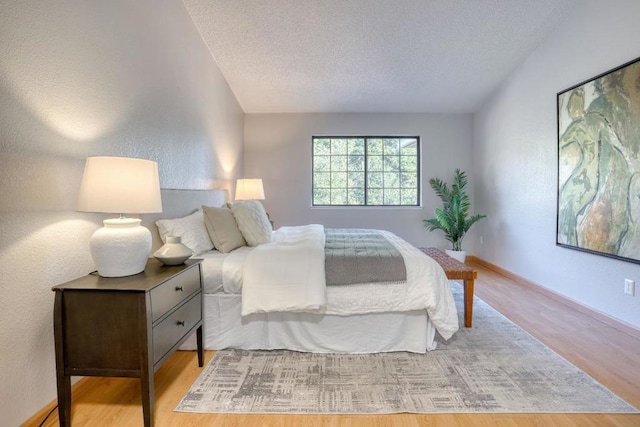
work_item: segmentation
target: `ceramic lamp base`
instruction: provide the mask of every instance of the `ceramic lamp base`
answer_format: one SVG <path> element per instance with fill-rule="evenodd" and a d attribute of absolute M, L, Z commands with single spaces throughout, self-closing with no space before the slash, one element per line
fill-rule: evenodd
<path fill-rule="evenodd" d="M 100 277 L 120 277 L 133 275 L 142 272 L 145 268 L 151 248 L 151 234 L 147 228 L 140 226 L 141 220 L 133 218 L 120 218 L 103 220 L 104 227 L 97 230 L 91 238 L 90 243 L 91 253 Z"/>

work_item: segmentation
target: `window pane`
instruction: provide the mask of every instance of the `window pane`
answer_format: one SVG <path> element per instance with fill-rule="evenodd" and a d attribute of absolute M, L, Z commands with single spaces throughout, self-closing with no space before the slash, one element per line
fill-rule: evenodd
<path fill-rule="evenodd" d="M 400 186 L 403 188 L 417 188 L 417 177 L 415 173 L 410 173 L 404 172 L 402 173 L 401 174 L 401 179 Z"/>
<path fill-rule="evenodd" d="M 329 139 L 320 139 L 316 138 L 313 142 L 313 154 L 316 155 L 329 155 L 331 152 L 330 147 L 331 149 L 331 143 Z"/>
<path fill-rule="evenodd" d="M 417 189 L 402 189 L 401 192 L 401 203 L 404 205 L 418 205 L 417 193 Z"/>
<path fill-rule="evenodd" d="M 333 155 L 335 156 L 331 156 L 331 171 L 338 172 L 343 171 L 347 171 L 347 156 L 337 155 Z"/>
<path fill-rule="evenodd" d="M 348 204 L 351 205 L 364 205 L 365 201 L 364 192 L 364 188 L 359 188 L 357 189 L 350 189 L 348 192 Z"/>
<path fill-rule="evenodd" d="M 358 172 L 349 172 L 348 175 L 348 187 L 351 188 L 364 188 L 364 173 Z"/>
<path fill-rule="evenodd" d="M 367 154 L 370 155 L 382 155 L 383 153 L 383 143 L 382 139 L 369 139 L 367 142 Z"/>
<path fill-rule="evenodd" d="M 404 171 L 417 171 L 417 156 L 403 156 L 400 158 L 401 168 Z"/>
<path fill-rule="evenodd" d="M 331 192 L 331 204 L 336 205 L 346 205 L 347 203 L 347 190 L 345 189 L 332 189 Z"/>
<path fill-rule="evenodd" d="M 417 155 L 417 140 L 412 138 L 410 139 L 400 139 L 401 154 L 404 155 Z"/>
<path fill-rule="evenodd" d="M 384 172 L 384 187 L 385 189 L 392 188 L 398 188 L 400 185 L 400 178 L 399 173 Z"/>
<path fill-rule="evenodd" d="M 365 167 L 365 165 L 364 156 L 360 155 L 352 155 L 348 157 L 348 170 L 351 171 L 364 171 Z"/>
<path fill-rule="evenodd" d="M 314 188 L 318 189 L 319 188 L 330 188 L 331 186 L 331 174 L 329 173 L 314 173 Z"/>
<path fill-rule="evenodd" d="M 392 189 L 386 188 L 384 191 L 384 204 L 387 205 L 399 205 L 400 203 L 400 190 L 398 189 Z"/>
<path fill-rule="evenodd" d="M 332 188 L 346 188 L 347 186 L 347 173 L 345 172 L 333 172 L 329 175 L 331 175 L 331 184 Z"/>
<path fill-rule="evenodd" d="M 332 139 L 331 142 L 331 154 L 334 155 L 346 155 L 347 153 L 347 140 L 343 138 L 339 138 L 341 139 Z"/>
<path fill-rule="evenodd" d="M 398 155 L 399 153 L 399 140 L 397 139 L 384 139 L 384 154 L 387 155 Z"/>
<path fill-rule="evenodd" d="M 384 170 L 387 171 L 399 171 L 400 165 L 400 160 L 398 156 L 389 156 L 385 155 L 383 159 L 384 159 Z"/>
<path fill-rule="evenodd" d="M 369 188 L 367 192 L 368 198 L 368 204 L 371 205 L 383 205 L 383 190 L 381 189 L 375 189 Z"/>
<path fill-rule="evenodd" d="M 330 156 L 326 156 L 322 155 L 324 156 L 316 156 L 314 159 L 314 171 L 324 171 L 326 172 L 330 171 L 330 164 L 331 158 Z"/>
<path fill-rule="evenodd" d="M 383 178 L 383 174 L 381 173 L 368 173 L 367 176 L 367 184 L 369 188 L 383 188 L 384 184 Z"/>
<path fill-rule="evenodd" d="M 313 204 L 316 205 L 329 205 L 331 201 L 330 196 L 330 190 L 328 189 L 316 189 L 314 190 L 313 199 Z"/>
<path fill-rule="evenodd" d="M 365 140 L 363 139 L 349 139 L 348 142 L 348 154 L 355 155 L 364 155 L 365 153 Z"/>
<path fill-rule="evenodd" d="M 383 157 L 381 156 L 368 156 L 367 159 L 367 166 L 368 170 L 373 172 L 378 171 L 383 171 Z"/>

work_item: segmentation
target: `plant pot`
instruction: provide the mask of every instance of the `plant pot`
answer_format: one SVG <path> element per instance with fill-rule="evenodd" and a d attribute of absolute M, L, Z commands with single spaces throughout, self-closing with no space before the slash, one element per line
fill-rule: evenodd
<path fill-rule="evenodd" d="M 461 251 L 447 250 L 449 249 L 445 250 L 445 251 L 447 255 L 463 263 L 465 262 L 466 258 L 466 251 Z"/>

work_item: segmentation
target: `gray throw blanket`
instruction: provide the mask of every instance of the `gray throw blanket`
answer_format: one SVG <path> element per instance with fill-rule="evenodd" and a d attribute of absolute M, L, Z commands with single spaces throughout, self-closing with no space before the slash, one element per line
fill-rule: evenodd
<path fill-rule="evenodd" d="M 338 285 L 345 285 L 361 283 L 391 283 L 406 282 L 406 269 L 403 257 L 393 245 L 382 235 L 377 230 L 361 229 L 325 229 L 326 240 L 325 245 L 325 269 L 327 286 Z"/>

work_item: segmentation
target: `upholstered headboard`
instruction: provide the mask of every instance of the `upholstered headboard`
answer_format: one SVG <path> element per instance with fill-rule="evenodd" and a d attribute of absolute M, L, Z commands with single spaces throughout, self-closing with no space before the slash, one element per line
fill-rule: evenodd
<path fill-rule="evenodd" d="M 169 189 L 161 189 L 161 193 L 163 209 L 163 213 L 141 215 L 142 225 L 149 229 L 152 235 L 152 253 L 162 246 L 162 242 L 159 235 L 155 222 L 159 219 L 166 219 L 183 217 L 192 213 L 203 205 L 218 207 L 227 202 L 228 194 L 226 190 L 191 190 Z"/>

